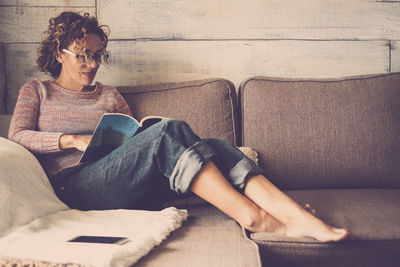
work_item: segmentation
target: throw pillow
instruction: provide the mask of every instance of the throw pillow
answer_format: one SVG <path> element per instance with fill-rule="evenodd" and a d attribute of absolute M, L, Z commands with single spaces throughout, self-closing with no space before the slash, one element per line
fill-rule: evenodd
<path fill-rule="evenodd" d="M 0 231 L 0 236 L 4 235 L 7 231 L 16 226 L 23 225 L 37 218 L 51 213 L 57 211 L 69 209 L 68 207 L 57 198 L 44 171 L 34 155 L 22 146 L 0 136 Z"/>
<path fill-rule="evenodd" d="M 249 147 L 238 147 L 239 150 L 243 153 L 250 159 L 254 161 L 257 166 L 258 164 L 258 153 L 256 151 Z"/>

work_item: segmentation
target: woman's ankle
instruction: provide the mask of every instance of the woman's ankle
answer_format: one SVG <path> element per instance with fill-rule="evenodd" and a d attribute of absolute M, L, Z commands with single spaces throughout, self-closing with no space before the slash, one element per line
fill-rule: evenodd
<path fill-rule="evenodd" d="M 284 225 L 273 217 L 263 210 L 261 209 L 260 209 L 255 213 L 250 214 L 241 220 L 243 221 L 238 223 L 246 229 L 253 232 L 268 232 L 273 233 L 284 234 L 286 233 L 286 229 Z"/>

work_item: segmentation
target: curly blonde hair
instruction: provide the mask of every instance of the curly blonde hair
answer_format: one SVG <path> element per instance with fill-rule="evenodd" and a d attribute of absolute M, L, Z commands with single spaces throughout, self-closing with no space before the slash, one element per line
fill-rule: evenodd
<path fill-rule="evenodd" d="M 74 41 L 78 39 L 83 41 L 85 45 L 87 38 L 87 34 L 92 33 L 96 34 L 100 37 L 102 45 L 102 52 L 104 52 L 105 54 L 108 41 L 109 29 L 107 25 L 100 25 L 95 17 L 90 17 L 88 12 L 83 15 L 83 16 L 77 13 L 71 12 L 63 12 L 58 16 L 49 19 L 49 28 L 45 31 L 46 37 L 42 42 L 38 50 L 37 49 L 38 56 L 36 61 L 41 71 L 48 73 L 55 79 L 60 75 L 62 64 L 56 60 L 59 53 L 62 49 L 66 48 Z"/>

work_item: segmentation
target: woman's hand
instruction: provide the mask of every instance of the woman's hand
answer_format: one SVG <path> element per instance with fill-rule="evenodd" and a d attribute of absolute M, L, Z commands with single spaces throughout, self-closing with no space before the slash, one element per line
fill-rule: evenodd
<path fill-rule="evenodd" d="M 85 150 L 87 147 L 91 138 L 90 136 L 70 135 L 65 135 L 67 134 L 60 136 L 59 145 L 61 150 L 67 149 L 70 148 L 74 148 L 80 151 L 85 151 Z"/>

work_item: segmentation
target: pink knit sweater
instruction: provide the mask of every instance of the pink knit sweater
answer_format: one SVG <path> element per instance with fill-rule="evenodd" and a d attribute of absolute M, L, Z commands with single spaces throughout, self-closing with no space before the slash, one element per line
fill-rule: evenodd
<path fill-rule="evenodd" d="M 49 177 L 51 177 L 63 169 L 77 165 L 82 153 L 75 149 L 60 150 L 59 143 L 59 139 L 63 134 L 84 135 L 91 135 L 102 115 L 107 112 L 117 112 L 131 115 L 131 111 L 128 105 L 115 87 L 105 86 L 97 82 L 95 88 L 90 91 L 71 91 L 61 87 L 51 81 L 45 81 L 33 80 L 28 82 L 21 87 L 9 130 L 9 139 L 24 146 L 34 154 L 38 159 Z"/>

